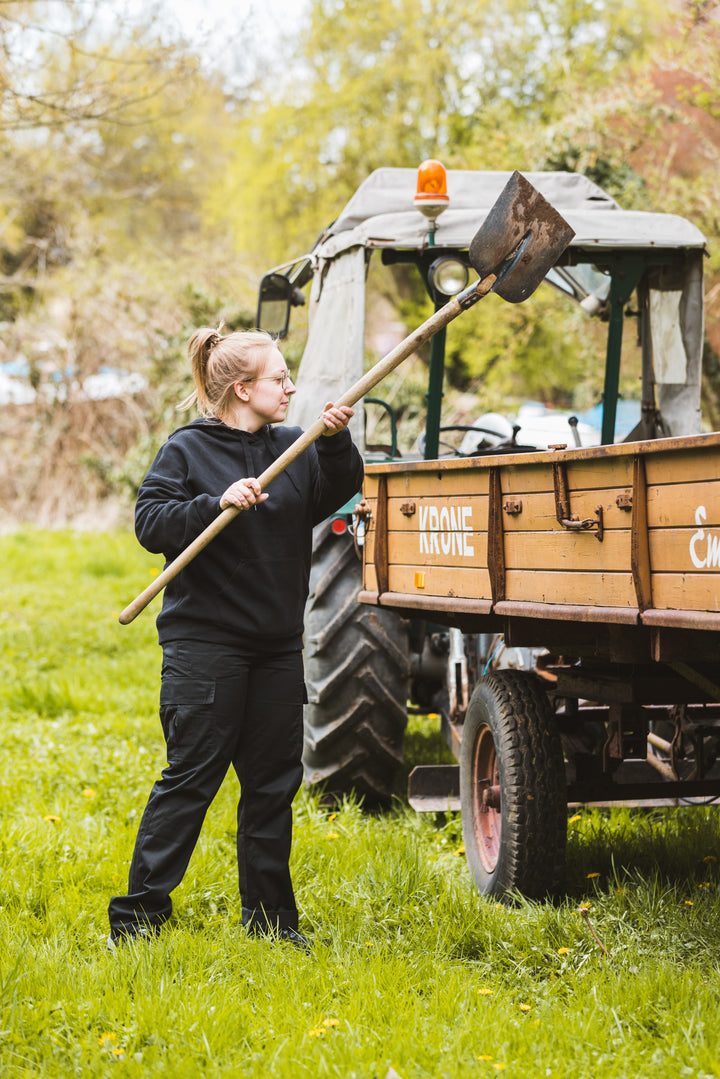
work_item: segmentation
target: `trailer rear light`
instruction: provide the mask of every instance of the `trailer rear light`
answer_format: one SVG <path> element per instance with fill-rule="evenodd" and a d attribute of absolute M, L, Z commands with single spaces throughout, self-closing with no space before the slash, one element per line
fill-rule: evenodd
<path fill-rule="evenodd" d="M 341 535 L 347 531 L 347 522 L 342 518 L 334 518 L 331 524 L 331 529 L 334 534 Z"/>
<path fill-rule="evenodd" d="M 431 158 L 422 163 L 418 168 L 417 189 L 414 201 L 416 208 L 428 218 L 434 220 L 447 206 L 449 202 L 449 197 L 447 193 L 447 184 L 446 171 L 442 163 Z"/>

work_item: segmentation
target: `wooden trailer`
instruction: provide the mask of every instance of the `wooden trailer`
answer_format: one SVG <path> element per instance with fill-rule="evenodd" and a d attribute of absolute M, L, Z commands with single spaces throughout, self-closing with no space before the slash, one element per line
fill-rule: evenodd
<path fill-rule="evenodd" d="M 720 433 L 604 446 L 368 466 L 360 515 L 366 518 L 362 602 L 449 627 L 448 650 L 457 657 L 457 680 L 445 710 L 445 736 L 460 766 L 426 766 L 411 773 L 410 800 L 418 809 L 462 808 L 467 855 L 481 891 L 500 894 L 513 887 L 534 895 L 556 886 L 562 871 L 567 804 L 666 804 L 720 798 L 718 631 L 720 627 Z M 537 649 L 538 662 L 534 671 L 473 670 L 473 636 L 501 634 L 505 645 Z"/>

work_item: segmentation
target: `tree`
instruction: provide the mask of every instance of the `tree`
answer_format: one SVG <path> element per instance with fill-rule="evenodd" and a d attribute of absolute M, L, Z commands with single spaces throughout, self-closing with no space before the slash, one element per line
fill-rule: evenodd
<path fill-rule="evenodd" d="M 367 0 L 361 6 L 349 0 L 315 0 L 295 57 L 278 90 L 270 85 L 253 113 L 231 138 L 235 162 L 213 196 L 212 209 L 217 219 L 227 218 L 227 206 L 234 208 L 232 225 L 240 247 L 276 261 L 314 240 L 370 170 L 383 165 L 414 166 L 427 157 L 440 157 L 447 166 L 484 168 L 529 167 L 543 125 L 572 109 L 578 84 L 596 89 L 650 44 L 657 0 L 641 0 L 631 8 L 622 0 Z"/>

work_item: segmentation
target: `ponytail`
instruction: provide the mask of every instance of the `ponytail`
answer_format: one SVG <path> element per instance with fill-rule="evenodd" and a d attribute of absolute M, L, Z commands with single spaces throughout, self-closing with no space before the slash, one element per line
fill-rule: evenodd
<path fill-rule="evenodd" d="M 244 331 L 221 335 L 220 328 L 201 327 L 194 332 L 188 344 L 188 353 L 195 390 L 177 406 L 178 410 L 188 410 L 195 402 L 201 415 L 222 418 L 228 411 L 233 401 L 235 383 L 256 378 L 262 362 L 262 350 L 275 345 L 274 339 L 263 331 Z"/>

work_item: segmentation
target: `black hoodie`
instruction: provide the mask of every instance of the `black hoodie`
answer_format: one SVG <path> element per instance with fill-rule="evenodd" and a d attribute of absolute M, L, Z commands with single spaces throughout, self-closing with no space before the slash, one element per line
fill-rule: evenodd
<path fill-rule="evenodd" d="M 160 643 L 178 639 L 213 641 L 272 651 L 301 648 L 304 607 L 308 592 L 313 526 L 346 503 L 361 488 L 364 467 L 347 429 L 333 436 L 319 438 L 268 486 L 268 500 L 240 514 L 167 585 L 157 623 Z M 237 479 L 259 476 L 302 433 L 300 428 L 265 426 L 255 433 L 236 430 L 216 420 L 200 419 L 175 431 L 160 449 L 139 491 L 135 516 L 136 536 L 148 551 L 163 554 L 170 563 L 220 514 L 220 496 Z"/>

